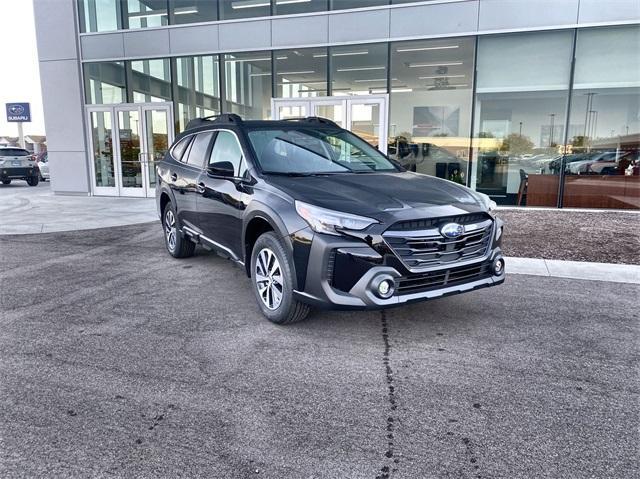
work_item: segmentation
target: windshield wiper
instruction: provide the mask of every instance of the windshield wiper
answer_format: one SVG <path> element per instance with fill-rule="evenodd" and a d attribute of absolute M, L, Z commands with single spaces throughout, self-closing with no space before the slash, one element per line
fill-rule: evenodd
<path fill-rule="evenodd" d="M 270 175 L 282 176 L 295 177 L 307 177 L 316 176 L 324 174 L 325 173 L 317 173 L 295 172 L 274 172 L 266 171 L 263 173 Z"/>

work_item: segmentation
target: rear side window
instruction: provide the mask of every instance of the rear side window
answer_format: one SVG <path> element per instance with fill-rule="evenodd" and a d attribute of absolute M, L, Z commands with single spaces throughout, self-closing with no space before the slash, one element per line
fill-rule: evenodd
<path fill-rule="evenodd" d="M 3 148 L 5 149 L 0 149 L 0 156 L 28 156 L 31 154 L 26 150 L 18 148 Z"/>
<path fill-rule="evenodd" d="M 235 135 L 228 131 L 219 131 L 212 150 L 209 161 L 209 165 L 221 162 L 229 162 L 233 164 L 236 177 L 242 176 L 240 169 L 243 157 L 241 148 Z"/>
<path fill-rule="evenodd" d="M 178 161 L 182 161 L 182 157 L 188 145 L 192 138 L 192 136 L 188 136 L 180 140 L 173 148 L 171 153 L 174 158 Z"/>
<path fill-rule="evenodd" d="M 192 144 L 188 154 L 187 163 L 192 166 L 202 168 L 205 160 L 207 151 L 213 134 L 212 132 L 205 132 L 203 133 L 197 134 Z"/>

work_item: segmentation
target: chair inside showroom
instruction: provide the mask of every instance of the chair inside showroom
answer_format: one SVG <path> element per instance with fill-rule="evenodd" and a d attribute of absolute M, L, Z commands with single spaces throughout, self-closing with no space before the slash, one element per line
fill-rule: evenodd
<path fill-rule="evenodd" d="M 519 169 L 520 177 L 520 183 L 518 191 L 517 206 L 521 206 L 522 201 L 523 197 L 527 194 L 528 180 L 528 175 L 524 169 Z"/>

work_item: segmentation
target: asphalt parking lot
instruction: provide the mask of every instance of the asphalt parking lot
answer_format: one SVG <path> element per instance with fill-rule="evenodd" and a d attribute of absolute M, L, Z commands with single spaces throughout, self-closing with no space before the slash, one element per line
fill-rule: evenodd
<path fill-rule="evenodd" d="M 76 477 L 341 478 L 638 477 L 638 446 L 640 435 L 639 327 L 637 301 L 640 288 L 634 285 L 512 275 L 499 287 L 381 312 L 315 312 L 308 321 L 287 327 L 274 326 L 261 317 L 242 269 L 201 249 L 195 258 L 174 260 L 164 252 L 158 223 L 88 231 L 0 237 L 0 477 Z"/>

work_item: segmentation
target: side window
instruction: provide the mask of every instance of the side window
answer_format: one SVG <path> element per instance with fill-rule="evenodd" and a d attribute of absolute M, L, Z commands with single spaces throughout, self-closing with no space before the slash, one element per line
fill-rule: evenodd
<path fill-rule="evenodd" d="M 244 167 L 242 150 L 235 135 L 228 131 L 219 131 L 209 159 L 209 165 L 222 162 L 229 162 L 233 165 L 236 178 L 244 174 Z"/>
<path fill-rule="evenodd" d="M 213 134 L 212 132 L 205 132 L 196 135 L 188 154 L 187 163 L 192 166 L 202 168 L 205 161 L 206 154 Z"/>
<path fill-rule="evenodd" d="M 184 153 L 188 145 L 192 138 L 192 136 L 187 136 L 179 141 L 173 148 L 171 153 L 174 159 L 181 161 Z"/>

